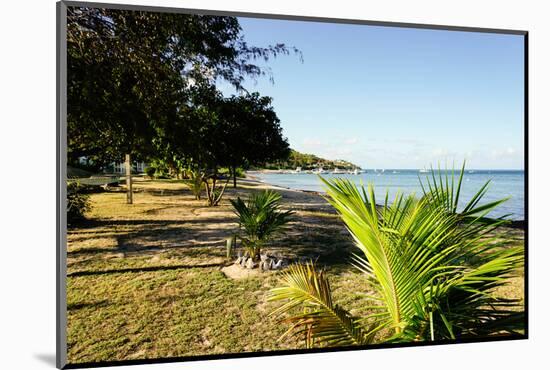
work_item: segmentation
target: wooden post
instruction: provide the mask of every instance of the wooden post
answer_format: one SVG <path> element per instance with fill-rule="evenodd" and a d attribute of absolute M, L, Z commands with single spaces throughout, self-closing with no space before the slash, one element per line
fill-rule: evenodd
<path fill-rule="evenodd" d="M 125 157 L 125 166 L 126 176 L 127 196 L 127 204 L 133 204 L 133 193 L 132 184 L 131 167 L 131 163 L 130 154 L 126 154 Z"/>

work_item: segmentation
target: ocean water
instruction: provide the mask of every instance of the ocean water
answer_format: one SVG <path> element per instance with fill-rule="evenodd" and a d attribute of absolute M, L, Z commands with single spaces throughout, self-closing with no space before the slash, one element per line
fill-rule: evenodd
<path fill-rule="evenodd" d="M 510 213 L 509 219 L 516 220 L 524 220 L 524 170 L 474 170 L 465 172 L 460 196 L 459 207 L 465 205 L 483 185 L 487 180 L 491 180 L 488 190 L 480 204 L 508 197 L 511 198 L 489 214 L 488 217 L 498 217 Z M 332 178 L 337 177 L 349 179 L 359 185 L 361 181 L 365 184 L 374 183 L 376 200 L 378 204 L 383 203 L 387 190 L 389 194 L 389 199 L 393 199 L 398 190 L 406 194 L 415 193 L 419 196 L 423 194 L 419 182 L 419 176 L 426 185 L 426 176 L 431 173 L 421 173 L 417 170 L 398 170 L 386 170 L 382 173 L 381 171 L 368 170 L 364 173 L 356 175 L 348 174 L 322 174 L 326 178 Z M 269 173 L 255 172 L 250 174 L 264 182 L 283 187 L 298 190 L 306 190 L 324 192 L 323 185 L 317 174 L 299 173 Z M 455 181 L 458 181 L 459 172 L 455 171 Z"/>

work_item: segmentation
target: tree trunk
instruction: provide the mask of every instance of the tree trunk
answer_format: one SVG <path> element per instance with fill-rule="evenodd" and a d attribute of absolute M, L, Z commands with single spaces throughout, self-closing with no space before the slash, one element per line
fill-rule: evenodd
<path fill-rule="evenodd" d="M 127 192 L 127 204 L 133 204 L 133 191 L 132 186 L 131 165 L 131 161 L 130 154 L 126 154 L 125 157 L 126 182 Z"/>
<path fill-rule="evenodd" d="M 236 188 L 237 187 L 236 174 L 236 167 L 234 166 L 231 167 L 233 179 L 233 188 Z"/>

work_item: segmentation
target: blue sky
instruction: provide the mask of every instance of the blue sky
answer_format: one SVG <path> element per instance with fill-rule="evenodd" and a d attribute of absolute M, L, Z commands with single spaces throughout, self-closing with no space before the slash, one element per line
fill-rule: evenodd
<path fill-rule="evenodd" d="M 303 54 L 303 63 L 294 55 L 277 57 L 267 63 L 273 74 L 274 85 L 266 78 L 247 82 L 246 88 L 274 98 L 273 104 L 292 148 L 332 159 L 347 159 L 366 168 L 422 168 L 438 162 L 461 162 L 466 157 L 469 168 L 523 169 L 523 36 L 366 26 L 243 18 L 239 18 L 245 39 L 251 45 L 264 46 L 281 42 L 299 48 Z M 235 93 L 227 86 L 221 86 L 225 94 Z"/>

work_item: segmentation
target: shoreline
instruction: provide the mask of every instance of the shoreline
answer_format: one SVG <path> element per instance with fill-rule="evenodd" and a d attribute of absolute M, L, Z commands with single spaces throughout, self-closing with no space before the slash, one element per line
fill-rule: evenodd
<path fill-rule="evenodd" d="M 299 189 L 292 188 L 284 186 L 272 184 L 265 181 L 254 175 L 256 173 L 278 173 L 277 170 L 263 170 L 261 171 L 249 171 L 245 172 L 246 177 L 245 179 L 249 181 L 253 181 L 276 190 L 278 189 L 281 190 L 290 191 L 307 195 L 312 195 L 316 196 L 320 198 L 324 201 L 323 196 L 324 193 L 316 191 L 311 190 Z M 501 227 L 525 230 L 525 219 L 520 220 L 510 220 L 510 224 L 501 226 Z M 381 207 L 379 204 L 376 206 Z M 268 171 L 270 172 L 263 172 Z"/>

